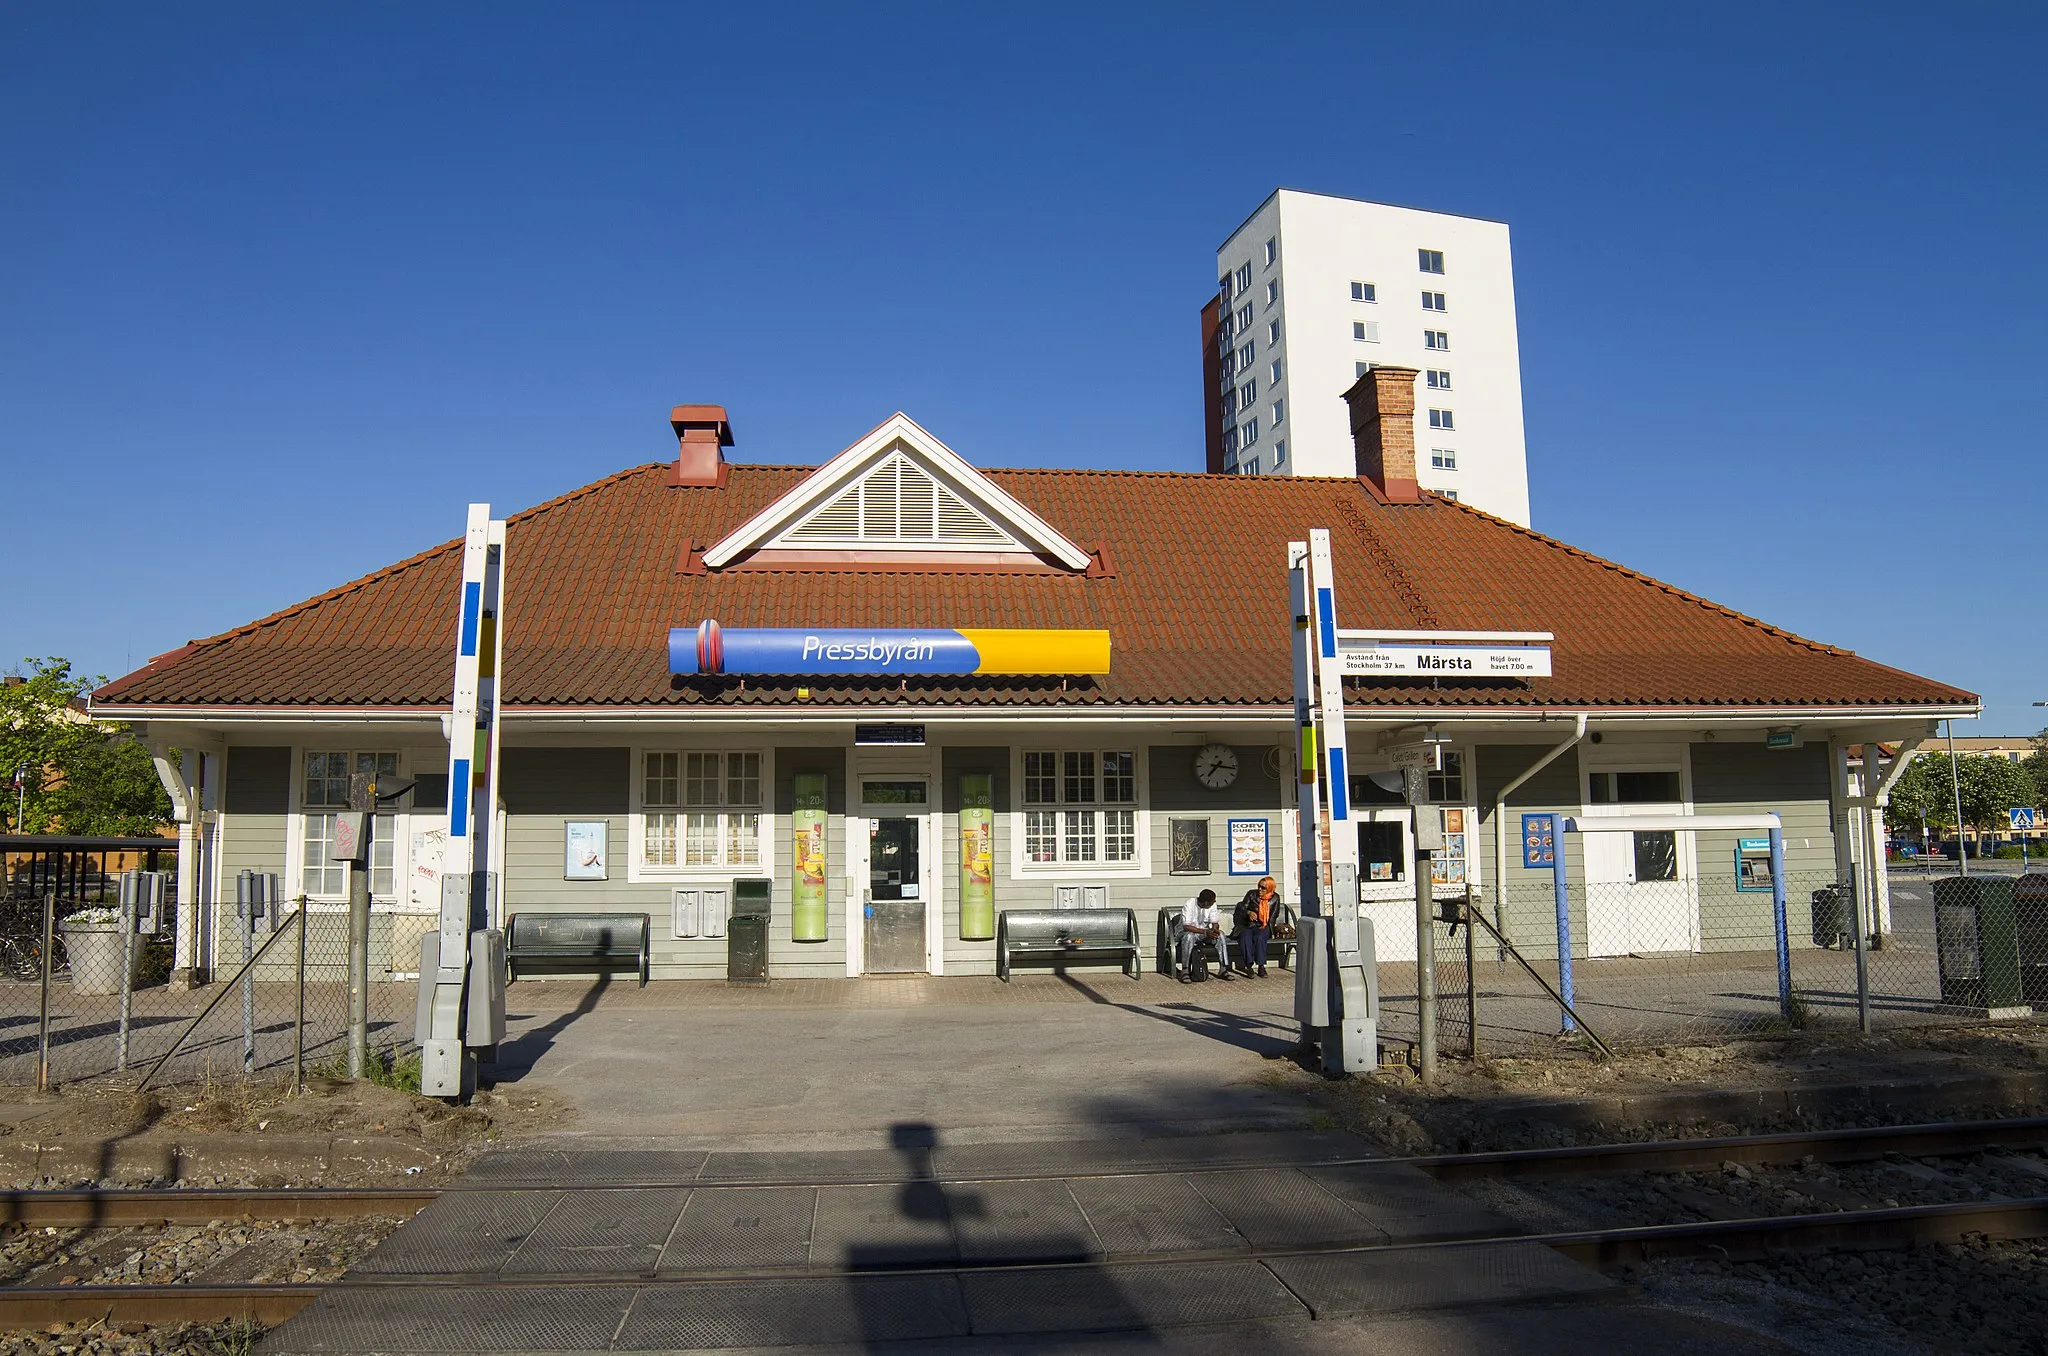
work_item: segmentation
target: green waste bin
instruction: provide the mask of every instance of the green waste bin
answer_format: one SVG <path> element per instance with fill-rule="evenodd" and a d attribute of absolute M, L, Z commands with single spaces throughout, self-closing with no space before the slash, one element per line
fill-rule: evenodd
<path fill-rule="evenodd" d="M 2013 892 L 2023 1002 L 2048 1011 L 2048 873 L 2030 872 L 2014 880 Z"/>
<path fill-rule="evenodd" d="M 1851 886 L 1829 885 L 1813 891 L 1811 897 L 1811 938 L 1817 948 L 1852 947 L 1854 943 L 1850 914 Z"/>
<path fill-rule="evenodd" d="M 1933 884 L 1938 968 L 1943 1002 L 1949 1005 L 1994 1011 L 2016 1009 L 2024 1005 L 2012 879 L 1980 875 L 1938 878 Z"/>
<path fill-rule="evenodd" d="M 768 979 L 768 929 L 771 913 L 772 881 L 760 878 L 741 878 L 732 880 L 732 910 L 727 929 L 728 981 L 738 983 L 765 983 Z"/>

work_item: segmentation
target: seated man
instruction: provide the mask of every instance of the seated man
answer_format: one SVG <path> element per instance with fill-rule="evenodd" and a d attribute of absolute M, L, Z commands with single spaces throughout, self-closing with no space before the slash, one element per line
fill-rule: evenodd
<path fill-rule="evenodd" d="M 1182 911 L 1178 941 L 1178 974 L 1181 982 L 1191 982 L 1194 977 L 1194 965 L 1197 948 L 1206 942 L 1214 945 L 1218 956 L 1221 978 L 1227 981 L 1233 978 L 1229 958 L 1229 944 L 1223 930 L 1221 913 L 1216 906 L 1216 895 L 1213 890 L 1205 889 L 1185 903 Z"/>

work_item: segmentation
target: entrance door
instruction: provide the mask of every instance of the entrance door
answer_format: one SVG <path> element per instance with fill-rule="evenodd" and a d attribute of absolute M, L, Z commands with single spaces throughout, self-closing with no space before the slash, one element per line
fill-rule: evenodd
<path fill-rule="evenodd" d="M 1620 956 L 1693 951 L 1697 949 L 1697 912 L 1692 875 L 1690 834 L 1667 830 L 1586 832 L 1583 836 L 1586 885 L 1587 948 L 1590 956 Z M 1591 771 L 1585 819 L 1624 819 L 1630 814 L 1680 814 L 1685 810 L 1677 767 Z"/>
<path fill-rule="evenodd" d="M 927 918 L 930 896 L 926 870 L 929 781 L 924 778 L 870 775 L 861 777 L 859 791 L 866 843 L 866 874 L 863 895 L 863 971 L 870 974 L 921 973 L 929 969 Z"/>

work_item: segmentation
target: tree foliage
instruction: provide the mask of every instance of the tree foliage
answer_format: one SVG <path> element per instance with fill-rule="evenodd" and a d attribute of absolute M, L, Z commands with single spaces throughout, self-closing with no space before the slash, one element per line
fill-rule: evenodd
<path fill-rule="evenodd" d="M 1956 786 L 1960 782 L 1962 815 L 1966 826 L 1979 830 L 2003 830 L 2009 825 L 2008 809 L 2036 805 L 2042 800 L 2042 787 L 2027 765 L 1996 756 L 1968 755 L 1951 760 L 1945 752 L 1929 752 L 1915 759 L 1892 789 L 1885 819 L 1893 832 L 1918 832 L 1923 826 L 1932 830 L 1953 830 L 1956 825 Z"/>
<path fill-rule="evenodd" d="M 104 680 L 73 676 L 68 660 L 46 658 L 25 660 L 29 671 L 22 683 L 0 687 L 0 792 L 4 792 L 4 816 L 13 832 L 95 835 L 150 835 L 172 820 L 172 809 L 149 754 L 119 723 L 93 720 L 80 709 L 85 694 Z M 17 796 L 16 772 L 23 778 L 22 794 Z M 21 823 L 15 824 L 17 806 L 21 807 Z"/>

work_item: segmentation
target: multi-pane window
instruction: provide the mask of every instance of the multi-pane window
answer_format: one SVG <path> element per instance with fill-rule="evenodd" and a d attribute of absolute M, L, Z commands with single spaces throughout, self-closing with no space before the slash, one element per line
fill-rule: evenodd
<path fill-rule="evenodd" d="M 1251 288 L 1252 266 L 1250 262 L 1246 262 L 1238 268 L 1235 278 L 1235 289 L 1238 293 Z"/>
<path fill-rule="evenodd" d="M 1455 429 L 1453 411 L 1445 409 L 1430 408 L 1429 413 L 1429 425 L 1432 429 L 1445 430 Z"/>
<path fill-rule="evenodd" d="M 1459 497 L 1458 491 L 1450 489 L 1433 490 L 1432 492 L 1447 500 L 1454 502 L 1458 501 Z"/>
<path fill-rule="evenodd" d="M 1449 449 L 1432 449 L 1431 456 L 1431 462 L 1433 469 L 1442 470 L 1453 470 L 1457 469 L 1456 451 Z"/>
<path fill-rule="evenodd" d="M 1265 246 L 1265 253 L 1264 262 L 1269 266 L 1277 260 L 1277 237 L 1267 239 Z"/>
<path fill-rule="evenodd" d="M 1238 449 L 1238 433 L 1234 424 L 1224 430 L 1223 436 L 1224 450 L 1226 454 L 1234 454 Z"/>
<path fill-rule="evenodd" d="M 1419 249 L 1418 254 L 1420 271 L 1432 274 L 1441 274 L 1445 273 L 1443 252 L 1439 250 Z"/>
<path fill-rule="evenodd" d="M 1371 370 L 1372 364 L 1368 362 L 1360 361 L 1354 363 L 1354 377 L 1363 377 Z"/>
<path fill-rule="evenodd" d="M 1376 285 L 1368 282 L 1354 281 L 1350 285 L 1350 293 L 1352 301 L 1361 302 L 1376 302 Z"/>
<path fill-rule="evenodd" d="M 1028 751 L 1024 753 L 1025 859 L 1032 863 L 1123 863 L 1136 861 L 1136 756 L 1132 751 Z M 1255 462 L 1247 464 L 1246 473 L 1256 474 Z"/>
<path fill-rule="evenodd" d="M 1424 290 L 1421 294 L 1423 309 L 1429 311 L 1444 312 L 1448 309 L 1445 294 L 1441 292 Z"/>
<path fill-rule="evenodd" d="M 1242 463 L 1239 468 L 1240 474 L 1257 475 L 1260 471 L 1260 463 L 1258 458 L 1254 457 Z"/>
<path fill-rule="evenodd" d="M 1379 324 L 1375 321 L 1360 321 L 1352 323 L 1353 335 L 1355 341 L 1376 343 L 1380 341 Z"/>
<path fill-rule="evenodd" d="M 761 753 L 737 751 L 650 751 L 645 755 L 642 800 L 644 823 L 643 865 L 658 867 L 752 867 L 760 865 L 759 835 L 762 800 Z"/>
<path fill-rule="evenodd" d="M 1248 302 L 1237 314 L 1237 325 L 1240 330 L 1249 330 L 1254 322 L 1254 307 Z"/>
<path fill-rule="evenodd" d="M 1269 384 L 1278 384 L 1282 378 L 1282 363 L 1277 359 L 1271 362 L 1269 372 Z"/>
<path fill-rule="evenodd" d="M 1427 772 L 1427 789 L 1429 801 L 1439 803 L 1463 804 L 1465 800 L 1465 782 L 1462 752 L 1446 749 L 1441 751 L 1441 766 Z"/>
<path fill-rule="evenodd" d="M 339 897 L 347 894 L 349 862 L 333 860 L 338 812 L 348 809 L 349 784 L 352 772 L 366 773 L 389 786 L 397 781 L 398 754 L 390 751 L 307 751 L 300 799 L 303 817 L 300 891 L 314 897 Z M 395 889 L 396 815 L 386 813 L 375 816 L 370 853 L 370 889 L 373 897 L 390 897 Z"/>
<path fill-rule="evenodd" d="M 1275 441 L 1274 448 L 1273 463 L 1277 467 L 1285 463 L 1287 442 L 1283 439 Z"/>
<path fill-rule="evenodd" d="M 1269 347 L 1276 346 L 1280 343 L 1280 323 L 1277 319 L 1268 323 L 1268 337 Z"/>
<path fill-rule="evenodd" d="M 1425 347 L 1430 350 L 1441 351 L 1447 351 L 1449 346 L 1448 332 L 1438 330 L 1425 330 Z"/>
<path fill-rule="evenodd" d="M 1249 446 L 1257 442 L 1259 435 L 1259 420 L 1254 417 L 1245 422 L 1242 426 L 1241 446 Z"/>
<path fill-rule="evenodd" d="M 1247 342 L 1238 352 L 1237 359 L 1240 368 L 1248 368 L 1253 364 L 1255 357 L 1255 345 Z"/>
<path fill-rule="evenodd" d="M 1277 426 L 1284 421 L 1285 413 L 1285 404 L 1284 399 L 1273 403 L 1270 414 L 1270 425 Z"/>
<path fill-rule="evenodd" d="M 1236 390 L 1227 390 L 1223 397 L 1223 412 L 1226 418 L 1234 416 L 1238 407 L 1238 398 Z"/>
<path fill-rule="evenodd" d="M 1238 403 L 1241 408 L 1248 408 L 1257 398 L 1257 383 L 1255 378 L 1243 384 L 1238 391 Z"/>
<path fill-rule="evenodd" d="M 1266 303 L 1269 307 L 1277 301 L 1279 293 L 1279 285 L 1277 280 L 1269 280 L 1266 290 Z"/>
<path fill-rule="evenodd" d="M 1448 370 L 1432 369 L 1426 372 L 1426 383 L 1429 389 L 1444 390 L 1452 390 L 1451 375 Z"/>

